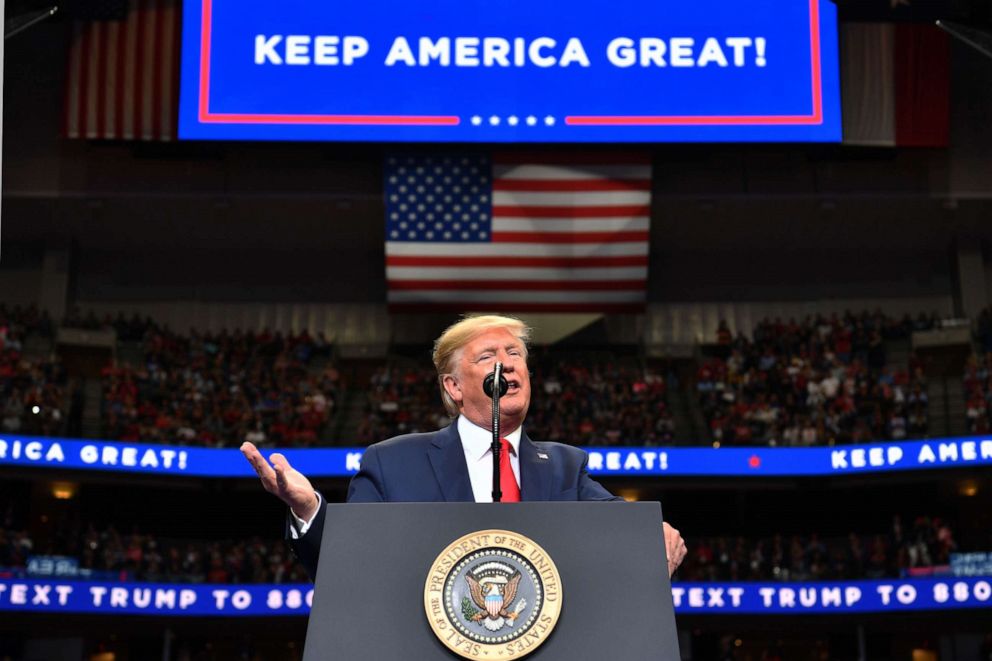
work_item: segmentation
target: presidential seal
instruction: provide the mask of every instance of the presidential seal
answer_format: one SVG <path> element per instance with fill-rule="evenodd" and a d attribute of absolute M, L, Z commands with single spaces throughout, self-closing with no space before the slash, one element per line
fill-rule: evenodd
<path fill-rule="evenodd" d="M 432 564 L 425 586 L 424 601 L 427 618 L 434 633 L 447 647 L 460 656 L 469 659 L 519 658 L 535 650 L 548 638 L 558 621 L 562 602 L 562 586 L 558 570 L 544 549 L 525 536 L 507 530 L 485 530 L 466 535 L 452 542 Z"/>

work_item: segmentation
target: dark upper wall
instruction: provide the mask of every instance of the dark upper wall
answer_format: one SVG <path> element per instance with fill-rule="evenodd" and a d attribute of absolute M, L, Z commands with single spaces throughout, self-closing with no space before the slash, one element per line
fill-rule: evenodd
<path fill-rule="evenodd" d="M 375 301 L 385 296 L 380 160 L 387 147 L 372 145 L 277 144 L 200 144 L 151 145 L 61 140 L 60 136 L 66 24 L 52 23 L 36 27 L 6 44 L 4 101 L 3 244 L 77 245 L 77 295 L 87 299 L 137 299 Z M 782 146 L 661 145 L 655 148 L 655 186 L 650 295 L 652 300 L 764 300 L 875 295 L 944 295 L 951 287 L 950 245 L 960 232 L 988 241 L 989 202 L 971 199 L 992 196 L 992 141 L 988 119 L 992 114 L 992 62 L 957 44 L 953 50 L 952 148 L 945 150 L 866 149 L 834 145 Z M 956 191 L 967 193 L 958 204 L 943 200 Z"/>
<path fill-rule="evenodd" d="M 91 196 L 152 193 L 183 196 L 256 194 L 378 196 L 380 191 L 379 157 L 389 147 L 364 145 L 240 143 L 189 143 L 169 145 L 88 142 L 60 139 L 66 48 L 66 22 L 41 24 L 6 43 L 4 94 L 4 192 L 21 196 L 80 195 Z M 870 149 L 832 145 L 768 146 L 659 145 L 656 149 L 658 168 L 657 194 L 669 195 L 739 195 L 770 194 L 845 195 L 865 193 L 927 194 L 959 191 L 992 193 L 992 130 L 987 119 L 992 115 L 992 61 L 955 42 L 952 51 L 952 147 L 947 150 Z"/>

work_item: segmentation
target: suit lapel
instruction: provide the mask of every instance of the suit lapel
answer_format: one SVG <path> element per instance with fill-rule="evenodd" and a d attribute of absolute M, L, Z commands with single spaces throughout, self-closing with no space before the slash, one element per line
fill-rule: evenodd
<path fill-rule="evenodd" d="M 553 467 L 548 453 L 539 452 L 536 446 L 524 432 L 520 441 L 520 452 L 519 463 L 521 482 L 521 501 L 549 501 L 551 496 L 552 473 Z"/>
<path fill-rule="evenodd" d="M 474 502 L 474 496 L 469 475 L 464 452 L 455 421 L 452 424 L 436 433 L 428 452 L 430 461 L 440 490 L 446 502 Z"/>

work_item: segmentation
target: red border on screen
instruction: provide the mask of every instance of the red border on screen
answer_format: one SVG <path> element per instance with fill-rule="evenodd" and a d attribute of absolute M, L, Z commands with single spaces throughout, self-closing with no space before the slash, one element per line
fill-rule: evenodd
<path fill-rule="evenodd" d="M 358 115 L 268 114 L 211 113 L 209 109 L 210 60 L 212 20 L 212 0 L 202 0 L 198 118 L 199 123 L 311 125 L 386 125 L 409 126 L 455 126 L 461 123 L 459 116 L 441 115 Z M 818 0 L 809 0 L 811 49 L 812 111 L 811 115 L 725 116 L 583 116 L 565 116 L 565 124 L 572 126 L 610 126 L 741 125 L 818 125 L 823 121 Z"/>

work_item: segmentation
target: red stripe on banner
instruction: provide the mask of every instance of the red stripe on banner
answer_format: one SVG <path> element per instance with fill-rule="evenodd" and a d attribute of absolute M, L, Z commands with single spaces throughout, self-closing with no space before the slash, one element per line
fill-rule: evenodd
<path fill-rule="evenodd" d="M 107 60 L 108 43 L 106 38 L 108 30 L 106 23 L 102 22 L 94 22 L 95 37 L 94 42 L 96 65 L 96 99 L 94 123 L 95 129 L 95 137 L 102 139 L 106 137 L 106 132 L 104 120 L 106 115 Z"/>
<path fill-rule="evenodd" d="M 493 191 L 546 192 L 612 192 L 645 191 L 651 190 L 651 183 L 649 179 L 633 180 L 612 179 L 594 180 L 571 180 L 567 179 L 553 180 L 533 180 L 495 179 L 493 183 Z"/>
<path fill-rule="evenodd" d="M 598 303 L 590 304 L 568 303 L 497 303 L 487 304 L 483 302 L 477 303 L 453 303 L 449 304 L 427 303 L 390 303 L 388 307 L 390 312 L 405 313 L 482 311 L 489 312 L 543 312 L 566 313 L 593 312 L 598 313 L 642 313 L 645 307 L 645 303 Z"/>
<path fill-rule="evenodd" d="M 695 125 L 820 125 L 823 119 L 820 45 L 819 0 L 809 0 L 811 56 L 811 99 L 812 111 L 810 115 L 756 116 L 565 116 L 565 125 L 578 126 Z"/>
<path fill-rule="evenodd" d="M 497 165 L 649 165 L 653 162 L 651 154 L 642 152 L 577 152 L 573 153 L 567 152 L 552 153 L 540 152 L 495 152 L 492 157 L 492 162 Z"/>
<path fill-rule="evenodd" d="M 590 218 L 650 216 L 650 205 L 578 206 L 522 206 L 494 205 L 492 211 L 494 217 L 517 218 Z"/>
<path fill-rule="evenodd" d="M 822 119 L 818 119 L 814 114 L 809 116 L 708 116 L 704 117 L 694 116 L 586 116 L 566 117 L 566 124 L 578 126 L 648 125 L 725 125 L 729 126 L 744 125 L 813 125 L 822 123 Z"/>
<path fill-rule="evenodd" d="M 386 266 L 405 267 L 536 267 L 571 268 L 619 267 L 626 266 L 647 266 L 649 257 L 643 256 L 593 257 L 474 257 L 394 256 L 386 256 Z"/>
<path fill-rule="evenodd" d="M 640 242 L 647 242 L 650 234 L 646 231 L 633 231 L 629 232 L 586 232 L 570 234 L 566 233 L 531 232 L 492 232 L 492 242 L 509 243 L 537 243 L 560 244 L 609 243 Z"/>
<path fill-rule="evenodd" d="M 646 289 L 646 280 L 582 281 L 578 280 L 545 281 L 535 280 L 470 281 L 460 280 L 391 280 L 387 281 L 390 289 L 396 291 L 426 291 L 430 290 L 441 291 L 459 290 L 486 291 L 609 291 L 613 290 L 638 291 Z"/>
<path fill-rule="evenodd" d="M 202 0 L 201 33 L 200 87 L 199 98 L 199 119 L 200 123 L 315 125 L 459 125 L 461 119 L 457 116 L 417 116 L 395 115 L 300 115 L 278 114 L 245 114 L 241 113 L 211 114 L 209 110 L 209 92 L 212 0 Z"/>
<path fill-rule="evenodd" d="M 89 73 L 90 47 L 92 25 L 85 25 L 82 30 L 79 53 L 80 65 L 80 73 L 78 81 L 78 98 L 79 104 L 77 110 L 77 136 L 86 138 Z"/>
<path fill-rule="evenodd" d="M 151 94 L 148 100 L 151 104 L 151 137 L 155 140 L 162 140 L 161 119 L 162 71 L 161 62 L 153 60 Z M 151 46 L 151 52 L 161 54 L 164 41 L 164 30 L 165 26 L 164 9 L 156 12 L 154 25 L 153 42 Z"/>
<path fill-rule="evenodd" d="M 261 115 L 239 114 L 213 114 L 203 114 L 199 120 L 203 123 L 229 123 L 233 124 L 242 123 L 274 124 L 351 125 L 457 125 L 461 122 L 458 116 L 393 116 L 361 115 L 281 115 L 269 114 Z"/>
<path fill-rule="evenodd" d="M 203 0 L 201 19 L 201 50 L 200 73 L 199 108 L 198 118 L 200 122 L 205 122 L 210 115 L 209 110 L 210 58 L 212 21 L 211 0 Z"/>
<path fill-rule="evenodd" d="M 115 94 L 115 117 L 114 138 L 123 140 L 124 134 L 125 92 L 126 81 L 127 39 L 129 28 L 129 24 L 126 18 L 120 24 L 117 34 L 117 53 Z"/>
<path fill-rule="evenodd" d="M 809 8 L 810 20 L 811 62 L 812 96 L 812 116 L 816 124 L 822 123 L 823 116 L 822 105 L 822 93 L 820 51 L 819 16 L 819 0 L 810 0 Z"/>

